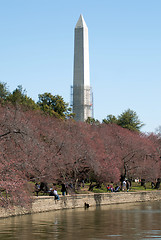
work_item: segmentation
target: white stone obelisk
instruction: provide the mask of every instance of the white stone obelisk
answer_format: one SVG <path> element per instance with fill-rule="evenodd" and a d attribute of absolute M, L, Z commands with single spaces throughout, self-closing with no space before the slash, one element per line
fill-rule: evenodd
<path fill-rule="evenodd" d="M 88 117 L 92 117 L 91 103 L 91 99 L 90 95 L 91 91 L 90 84 L 89 63 L 89 50 L 88 33 L 88 29 L 86 24 L 82 15 L 80 15 L 79 19 L 75 27 L 74 51 L 74 67 L 73 88 L 73 113 L 75 113 L 75 120 L 78 121 L 85 121 Z"/>

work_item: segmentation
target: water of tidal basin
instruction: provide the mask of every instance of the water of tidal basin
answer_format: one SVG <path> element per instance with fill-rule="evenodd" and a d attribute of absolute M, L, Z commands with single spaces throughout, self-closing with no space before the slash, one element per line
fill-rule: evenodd
<path fill-rule="evenodd" d="M 96 240 L 103 240 L 107 239 L 114 240 L 142 240 L 161 239 L 161 202 L 147 202 L 149 203 L 126 204 L 111 205 L 94 208 L 93 206 L 88 209 L 83 209 L 62 210 L 43 213 L 21 216 L 8 218 L 0 220 L 0 240 L 14 239 L 29 240 L 45 239 L 46 240 L 54 239 L 75 240 L 81 240 L 87 239 Z"/>

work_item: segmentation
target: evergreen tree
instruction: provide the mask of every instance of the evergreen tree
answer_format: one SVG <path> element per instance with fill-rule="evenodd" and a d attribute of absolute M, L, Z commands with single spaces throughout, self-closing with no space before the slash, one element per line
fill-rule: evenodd
<path fill-rule="evenodd" d="M 6 83 L 0 82 L 0 99 L 5 100 L 6 100 L 7 96 L 9 95 L 9 91 Z"/>
<path fill-rule="evenodd" d="M 113 115 L 107 115 L 106 119 L 105 120 L 104 118 L 102 122 L 108 124 L 112 124 L 113 123 L 117 124 L 117 118 Z"/>
<path fill-rule="evenodd" d="M 15 105 L 16 104 L 20 104 L 32 109 L 37 109 L 40 107 L 34 102 L 35 101 L 31 99 L 33 98 L 28 97 L 26 92 L 20 84 L 13 92 L 8 95 L 6 99 L 10 102 Z"/>
<path fill-rule="evenodd" d="M 107 115 L 107 118 L 102 121 L 103 123 L 110 124 L 116 124 L 124 128 L 126 128 L 133 131 L 140 131 L 140 128 L 144 125 L 139 119 L 135 111 L 134 111 L 130 109 L 127 110 L 122 113 L 122 114 L 117 117 L 116 117 L 113 115 Z"/>
<path fill-rule="evenodd" d="M 99 125 L 100 123 L 97 119 L 89 117 L 88 117 L 86 121 L 85 122 L 92 125 Z"/>
<path fill-rule="evenodd" d="M 55 115 L 57 117 L 64 119 L 68 118 L 72 118 L 73 116 L 73 114 L 71 112 L 71 108 L 68 107 L 68 103 L 65 103 L 65 102 L 61 96 L 57 95 L 54 96 L 50 93 L 43 93 L 45 94 L 40 94 L 38 95 L 39 99 L 38 104 L 40 107 L 40 109 L 46 113 L 49 113 L 51 115 Z"/>
<path fill-rule="evenodd" d="M 117 124 L 122 127 L 125 128 L 126 128 L 133 131 L 140 131 L 140 128 L 144 125 L 139 119 L 135 111 L 129 109 L 125 111 L 120 115 L 118 116 L 117 120 Z"/>

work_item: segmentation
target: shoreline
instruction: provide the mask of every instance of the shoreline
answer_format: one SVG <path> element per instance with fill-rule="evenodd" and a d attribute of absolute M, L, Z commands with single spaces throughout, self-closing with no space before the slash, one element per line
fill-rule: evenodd
<path fill-rule="evenodd" d="M 97 206 L 115 204 L 135 203 L 138 202 L 157 201 L 161 200 L 161 191 L 157 190 L 152 191 L 130 192 L 105 193 L 83 194 L 77 194 L 64 196 L 60 196 L 60 200 L 54 200 L 56 199 L 52 196 L 44 196 L 34 197 L 33 196 L 34 200 L 32 204 L 32 208 L 29 210 L 24 208 L 16 207 L 12 209 L 8 209 L 0 208 L 0 218 L 5 218 L 13 216 L 23 215 L 28 214 L 45 212 L 57 210 L 69 209 L 80 208 L 84 208 L 84 204 L 86 203 L 90 206 Z"/>

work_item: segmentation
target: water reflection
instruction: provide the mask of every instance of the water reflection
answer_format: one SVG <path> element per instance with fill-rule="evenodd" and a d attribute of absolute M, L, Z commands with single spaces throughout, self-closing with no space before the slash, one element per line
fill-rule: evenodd
<path fill-rule="evenodd" d="M 160 227 L 161 217 L 161 202 L 153 202 L 151 203 L 125 204 L 106 206 L 94 208 L 84 209 L 65 210 L 22 216 L 9 218 L 0 220 L 0 240 L 17 239 L 29 240 L 44 239 L 63 239 L 67 240 L 88 239 L 95 240 L 93 239 L 102 240 L 106 239 L 117 240 L 126 240 L 161 239 L 161 231 Z"/>

